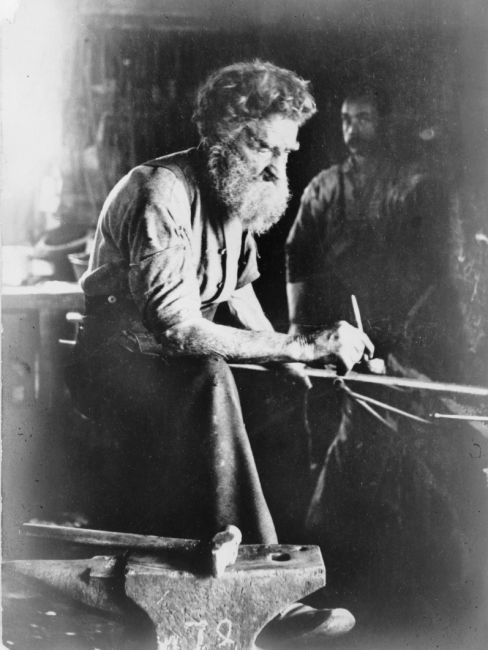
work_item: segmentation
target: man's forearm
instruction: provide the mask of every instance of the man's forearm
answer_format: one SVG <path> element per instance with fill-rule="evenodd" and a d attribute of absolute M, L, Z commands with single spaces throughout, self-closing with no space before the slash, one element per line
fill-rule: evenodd
<path fill-rule="evenodd" d="M 193 321 L 180 324 L 165 331 L 160 338 L 164 353 L 174 356 L 182 355 L 187 356 L 203 356 L 215 354 L 223 357 L 229 361 L 270 362 L 289 362 L 298 361 L 307 363 L 314 359 L 314 345 L 304 337 L 279 333 L 272 331 L 251 331 L 238 329 L 213 323 L 204 319 L 198 319 Z"/>

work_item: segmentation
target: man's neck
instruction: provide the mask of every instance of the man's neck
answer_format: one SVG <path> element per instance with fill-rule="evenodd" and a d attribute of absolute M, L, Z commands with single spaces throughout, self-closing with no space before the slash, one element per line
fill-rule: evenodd
<path fill-rule="evenodd" d="M 351 153 L 351 158 L 355 171 L 361 174 L 367 175 L 375 170 L 377 166 L 378 158 L 376 152 L 365 155 Z"/>

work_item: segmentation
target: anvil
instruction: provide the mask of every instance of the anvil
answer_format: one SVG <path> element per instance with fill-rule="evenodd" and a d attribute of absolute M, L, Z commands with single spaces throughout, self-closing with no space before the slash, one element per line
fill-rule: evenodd
<path fill-rule="evenodd" d="M 256 646 L 256 639 L 263 627 L 286 607 L 325 585 L 325 569 L 319 547 L 294 545 L 236 545 L 235 556 L 225 550 L 230 563 L 222 561 L 216 571 L 215 553 L 235 542 L 231 534 L 217 535 L 209 544 L 199 541 L 51 526 L 26 525 L 28 534 L 52 537 L 74 543 L 110 547 L 110 554 L 83 559 L 49 559 L 19 560 L 6 563 L 6 569 L 40 581 L 85 604 L 111 613 L 135 624 L 150 620 L 154 626 L 158 650 L 253 650 Z"/>

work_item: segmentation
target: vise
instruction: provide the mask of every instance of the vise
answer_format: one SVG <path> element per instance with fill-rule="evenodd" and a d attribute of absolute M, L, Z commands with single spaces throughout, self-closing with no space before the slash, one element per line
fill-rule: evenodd
<path fill-rule="evenodd" d="M 150 622 L 154 639 L 153 647 L 162 650 L 254 650 L 259 633 L 265 625 L 287 607 L 325 585 L 325 568 L 319 548 L 314 546 L 282 545 L 240 545 L 240 532 L 232 525 L 208 542 L 36 524 L 25 524 L 23 528 L 28 535 L 53 538 L 67 543 L 110 548 L 110 553 L 83 559 L 54 559 L 16 560 L 4 564 L 4 569 L 42 582 L 71 598 L 121 618 L 129 625 L 142 627 Z M 137 635 L 133 628 L 131 636 Z"/>

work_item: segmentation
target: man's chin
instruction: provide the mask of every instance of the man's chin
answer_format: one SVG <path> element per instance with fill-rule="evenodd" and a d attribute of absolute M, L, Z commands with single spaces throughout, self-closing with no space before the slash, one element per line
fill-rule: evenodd
<path fill-rule="evenodd" d="M 253 217 L 243 218 L 241 219 L 244 229 L 256 235 L 262 235 L 269 231 L 281 218 L 284 211 L 279 214 L 272 214 L 264 215 L 260 214 Z"/>
<path fill-rule="evenodd" d="M 349 151 L 352 156 L 363 157 L 368 157 L 374 155 L 375 148 L 372 144 L 366 143 L 360 143 L 351 146 L 350 144 L 348 147 Z"/>
<path fill-rule="evenodd" d="M 350 145 L 349 144 L 348 149 L 351 155 L 355 156 L 359 156 L 364 155 L 364 148 L 360 145 Z"/>
<path fill-rule="evenodd" d="M 266 232 L 281 219 L 286 209 L 289 199 L 289 192 L 286 186 L 278 187 L 270 183 L 262 184 L 262 183 L 250 189 L 240 206 L 239 216 L 244 228 L 258 235 Z"/>

